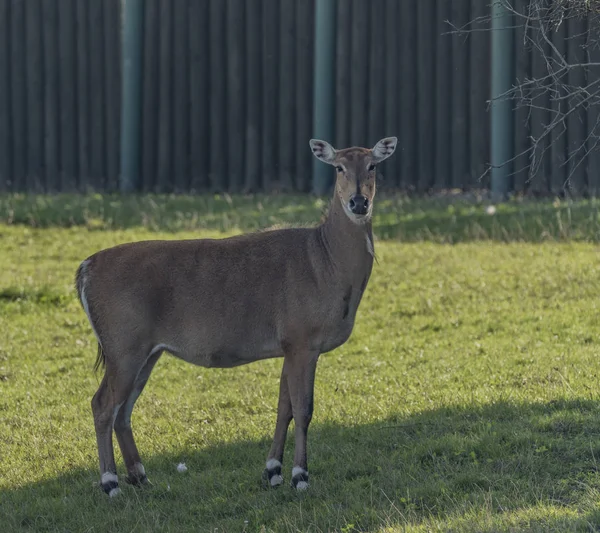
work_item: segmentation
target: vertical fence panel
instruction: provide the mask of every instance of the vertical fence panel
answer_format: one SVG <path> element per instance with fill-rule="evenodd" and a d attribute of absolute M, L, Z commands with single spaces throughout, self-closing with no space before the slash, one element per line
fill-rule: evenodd
<path fill-rule="evenodd" d="M 11 144 L 10 95 L 10 7 L 9 0 L 0 0 L 0 192 L 6 191 L 9 187 L 11 179 L 11 156 L 10 152 Z"/>
<path fill-rule="evenodd" d="M 314 7 L 314 0 L 297 0 L 296 35 L 297 35 L 296 52 L 296 101 L 295 110 L 296 128 L 296 177 L 295 182 L 297 191 L 309 192 L 311 183 L 312 156 L 308 142 L 312 135 L 312 118 L 313 100 L 313 81 L 314 47 L 313 19 Z"/>
<path fill-rule="evenodd" d="M 470 175 L 469 165 L 470 161 L 469 152 L 469 131 L 468 127 L 469 111 L 469 44 L 463 37 L 455 36 L 452 41 L 453 65 L 452 101 L 452 187 L 459 188 L 465 187 L 469 181 Z M 452 14 L 452 21 L 459 28 L 469 23 L 470 7 L 469 2 L 464 0 L 453 1 Z"/>
<path fill-rule="evenodd" d="M 90 55 L 88 35 L 89 29 L 89 2 L 78 0 L 76 4 L 77 48 L 77 123 L 78 166 L 77 167 L 80 190 L 85 192 L 90 186 L 90 176 L 91 170 L 90 161 L 90 84 L 89 59 Z"/>
<path fill-rule="evenodd" d="M 384 31 L 385 25 L 385 0 L 372 0 L 371 7 L 370 33 L 371 37 L 370 55 L 364 75 L 366 75 L 368 80 L 367 128 L 366 146 L 371 148 L 384 134 L 385 82 L 386 36 Z M 386 165 L 382 163 L 382 168 Z"/>
<path fill-rule="evenodd" d="M 158 116 L 158 38 L 159 6 L 159 0 L 145 0 L 143 29 L 144 37 L 142 96 L 142 119 L 141 123 L 142 131 L 142 159 L 141 163 L 142 175 L 141 186 L 143 191 L 147 192 L 157 190 L 157 166 L 158 136 L 157 132 Z"/>
<path fill-rule="evenodd" d="M 314 42 L 314 0 L 145 0 L 141 171 L 143 191 L 310 191 L 312 158 L 307 142 L 312 133 Z M 489 180 L 478 181 L 489 160 L 489 115 L 486 108 L 490 78 L 490 33 L 474 31 L 467 38 L 445 35 L 447 18 L 457 27 L 489 14 L 489 3 L 473 0 L 337 0 L 335 136 L 328 140 L 340 148 L 357 144 L 369 146 L 387 134 L 399 136 L 398 155 L 381 166 L 385 187 L 425 190 L 449 187 L 487 187 Z M 116 190 L 118 185 L 121 90 L 121 0 L 0 0 L 0 190 Z M 515 108 L 513 189 L 517 191 L 562 194 L 567 176 L 572 195 L 600 192 L 599 105 L 588 105 L 567 118 L 565 134 L 559 127 L 544 140 L 536 155 L 541 161 L 535 181 L 528 182 L 530 136 L 540 137 L 559 105 L 546 94 L 536 96 L 532 108 Z M 586 47 L 587 30 L 597 37 L 597 16 L 591 15 L 556 26 L 550 35 L 555 49 L 571 63 L 600 60 L 599 47 Z M 524 22 L 515 20 L 515 76 L 518 81 L 547 75 L 547 64 L 539 51 L 526 44 Z M 600 69 L 571 69 L 563 81 L 574 87 L 589 85 Z M 571 108 L 585 95 L 581 94 L 559 104 L 561 113 Z M 513 0 L 516 11 L 525 11 L 529 0 Z M 577 167 L 584 150 L 593 150 Z"/>
<path fill-rule="evenodd" d="M 513 164 L 513 189 L 517 192 L 524 192 L 527 187 L 529 164 L 529 155 L 527 151 L 530 147 L 530 115 L 528 109 L 519 105 L 515 110 L 514 129 L 514 150 L 515 160 Z M 531 76 L 531 45 L 527 39 L 530 32 L 526 27 L 524 19 L 516 19 L 515 24 L 514 36 L 515 64 L 515 83 L 521 83 Z M 527 0 L 515 0 L 514 8 L 518 12 L 524 11 Z"/>
<path fill-rule="evenodd" d="M 121 60 L 120 47 L 121 32 L 120 27 L 120 0 L 103 0 L 104 14 L 103 20 L 104 24 L 104 70 L 105 74 L 104 87 L 106 98 L 106 105 L 105 112 L 106 122 L 105 139 L 106 181 L 108 190 L 113 191 L 119 189 L 120 145 L 120 127 L 121 73 L 120 64 Z"/>
<path fill-rule="evenodd" d="M 351 54 L 352 2 L 351 0 L 337 2 L 337 18 L 338 22 L 337 26 L 336 45 L 336 101 L 335 124 L 335 140 L 323 139 L 329 142 L 334 142 L 337 148 L 342 148 L 350 146 L 350 122 L 351 114 L 350 91 L 351 68 L 352 58 Z"/>
<path fill-rule="evenodd" d="M 27 114 L 27 129 L 26 186 L 29 191 L 40 191 L 43 183 L 42 175 L 43 161 L 43 91 L 42 82 L 43 66 L 41 12 L 41 6 L 38 0 L 27 0 L 26 4 L 26 82 Z"/>
<path fill-rule="evenodd" d="M 190 185 L 192 191 L 208 190 L 209 144 L 208 84 L 209 62 L 208 46 L 209 20 L 209 0 L 190 0 L 190 6 L 188 35 L 189 33 L 190 87 L 190 104 L 191 108 L 190 121 Z"/>
<path fill-rule="evenodd" d="M 271 191 L 277 180 L 277 154 L 279 150 L 277 112 L 279 105 L 279 27 L 279 0 L 263 0 L 263 58 L 263 67 L 262 71 L 263 79 L 262 109 L 263 113 L 262 122 L 263 127 L 262 146 L 263 180 L 263 189 L 266 193 Z"/>
<path fill-rule="evenodd" d="M 417 6 L 418 52 L 420 58 L 428 58 L 428 60 L 419 61 L 417 81 L 418 93 L 418 170 L 419 174 L 417 186 L 420 191 L 426 191 L 432 186 L 435 171 L 434 162 L 431 151 L 434 144 L 435 119 L 433 102 L 435 102 L 435 49 L 434 32 L 432 24 L 435 20 L 435 3 L 419 1 Z"/>
<path fill-rule="evenodd" d="M 384 22 L 378 21 L 385 32 L 385 52 L 384 56 L 385 66 L 385 90 L 380 92 L 380 97 L 384 99 L 384 117 L 383 130 L 379 136 L 399 136 L 398 125 L 398 82 L 400 77 L 396 67 L 399 50 L 398 21 L 399 6 L 395 0 L 386 0 L 384 18 Z M 399 155 L 400 151 L 398 146 L 396 155 L 385 162 L 385 168 L 380 172 L 383 177 L 383 185 L 388 188 L 398 187 L 398 181 Z"/>
<path fill-rule="evenodd" d="M 173 192 L 173 187 L 172 173 L 173 169 L 173 109 L 174 105 L 173 98 L 173 62 L 174 58 L 172 46 L 173 42 L 173 6 L 171 0 L 159 0 L 159 15 L 160 19 L 159 30 L 159 76 L 158 99 L 158 150 L 157 173 L 157 189 L 162 192 Z"/>
<path fill-rule="evenodd" d="M 59 134 L 58 111 L 59 106 L 58 91 L 58 72 L 59 68 L 57 48 L 58 44 L 58 20 L 54 2 L 42 1 L 43 33 L 44 67 L 43 71 L 44 79 L 44 96 L 43 100 L 44 116 L 44 126 L 43 130 L 44 140 L 45 191 L 54 192 L 60 190 L 59 178 L 58 153 L 59 146 L 58 141 Z"/>
<path fill-rule="evenodd" d="M 173 132 L 173 178 L 175 191 L 182 192 L 189 190 L 189 167 L 190 153 L 189 140 L 190 136 L 189 119 L 190 114 L 189 99 L 189 84 L 188 33 L 188 0 L 173 0 L 173 33 L 174 37 L 173 50 Z"/>
<path fill-rule="evenodd" d="M 385 105 L 386 87 L 385 83 L 386 39 L 385 27 L 386 7 L 386 0 L 373 0 L 371 7 L 371 15 L 370 26 L 371 44 L 368 65 L 365 73 L 368 77 L 368 97 L 366 110 L 367 114 L 368 133 L 365 146 L 372 147 L 380 139 L 386 136 L 385 129 Z M 384 175 L 388 173 L 388 166 L 390 158 L 377 167 L 377 175 Z M 382 188 L 386 187 L 388 182 L 382 182 Z M 395 162 L 395 157 L 390 159 Z"/>
<path fill-rule="evenodd" d="M 75 70 L 76 66 L 75 55 L 76 51 L 75 44 L 75 3 L 71 0 L 58 0 L 59 43 L 60 115 L 60 127 L 61 131 L 60 146 L 60 163 L 61 189 L 65 191 L 74 190 L 76 186 L 77 167 L 76 162 L 77 145 L 76 132 L 76 109 L 75 105 L 76 89 Z M 102 165 L 104 153 L 98 152 L 98 164 Z M 96 44 L 101 47 L 102 43 L 102 34 Z M 101 88 L 101 73 L 97 80 Z M 100 115 L 103 108 L 99 107 Z"/>
<path fill-rule="evenodd" d="M 589 193 L 592 195 L 596 195 L 600 194 L 600 97 L 597 97 L 590 102 L 588 109 L 587 124 L 588 139 L 587 144 L 588 155 L 587 162 L 587 169 Z M 600 30 L 598 27 L 598 21 L 600 16 L 590 14 L 587 21 L 588 37 L 589 46 L 587 48 L 589 62 L 600 64 L 600 43 L 591 41 L 600 38 Z M 588 83 L 593 80 L 600 80 L 600 66 L 589 67 L 588 74 Z"/>
<path fill-rule="evenodd" d="M 280 28 L 280 84 L 279 129 L 280 148 L 279 155 L 279 167 L 281 179 L 281 189 L 285 191 L 292 191 L 294 186 L 293 178 L 295 142 L 295 129 L 292 119 L 294 115 L 296 82 L 295 84 L 296 70 L 294 62 L 295 56 L 296 29 L 295 20 L 296 16 L 295 9 L 296 0 L 282 0 L 280 15 L 281 19 Z"/>
<path fill-rule="evenodd" d="M 581 195 L 586 189 L 586 164 L 581 159 L 585 152 L 586 140 L 586 114 L 584 109 L 582 105 L 578 110 L 572 113 L 567 120 L 567 136 L 569 188 L 572 194 Z M 582 16 L 568 20 L 568 62 L 573 65 L 585 62 L 586 30 L 587 26 L 586 21 Z M 586 86 L 586 72 L 581 66 L 569 70 L 568 81 L 569 85 L 574 88 Z M 573 108 L 585 100 L 586 96 L 583 91 L 570 99 L 569 106 Z"/>
<path fill-rule="evenodd" d="M 470 38 L 470 75 L 468 99 L 469 103 L 470 163 L 470 185 L 476 188 L 489 186 L 490 181 L 489 177 L 482 179 L 490 160 L 490 115 L 487 109 L 487 102 L 490 97 L 490 80 L 491 76 L 490 59 L 490 36 L 488 32 L 475 31 Z M 470 20 L 487 17 L 490 8 L 487 2 L 479 0 L 471 0 Z M 475 29 L 480 29 L 479 24 Z"/>
<path fill-rule="evenodd" d="M 451 121 L 452 97 L 452 44 L 455 37 L 443 34 L 450 29 L 446 21 L 452 20 L 451 3 L 441 0 L 437 3 L 436 22 L 436 52 L 437 56 L 436 65 L 436 83 L 435 118 L 436 122 L 435 133 L 435 172 L 434 187 L 441 190 L 447 186 L 452 169 L 452 156 L 451 152 L 452 146 Z"/>
<path fill-rule="evenodd" d="M 89 85 L 90 95 L 90 175 L 92 187 L 97 190 L 106 188 L 105 157 L 104 143 L 105 139 L 105 116 L 104 112 L 105 106 L 104 79 L 104 49 L 103 44 L 104 38 L 103 11 L 101 2 L 89 2 L 89 63 L 90 81 Z M 71 143 L 68 143 L 69 148 L 64 149 L 72 152 Z"/>
<path fill-rule="evenodd" d="M 245 152 L 244 139 L 244 130 L 243 125 L 245 121 L 244 98 L 245 64 L 244 3 L 240 3 L 235 0 L 228 0 L 227 7 L 227 42 L 228 46 L 227 61 L 227 145 L 232 147 L 226 155 L 229 163 L 228 172 L 229 184 L 228 191 L 238 193 L 243 189 Z"/>
<path fill-rule="evenodd" d="M 209 16 L 210 21 L 209 32 L 209 40 L 210 55 L 209 62 L 211 75 L 210 76 L 210 169 L 209 176 L 210 186 L 213 191 L 222 191 L 226 189 L 226 177 L 227 161 L 223 154 L 226 143 L 224 126 L 225 106 L 224 98 L 226 62 L 224 35 L 225 23 L 225 3 L 221 0 L 211 0 Z"/>
<path fill-rule="evenodd" d="M 560 126 L 553 129 L 551 136 L 551 163 L 549 180 L 550 184 L 550 191 L 556 194 L 563 192 L 565 184 L 566 167 L 565 165 L 567 149 L 567 138 L 566 131 Z M 556 51 L 562 57 L 553 59 L 560 62 L 567 57 L 566 24 L 560 24 L 555 30 L 552 35 L 552 41 Z M 559 101 L 555 100 L 552 104 L 552 116 L 566 111 L 567 102 L 563 100 Z M 560 82 L 567 82 L 566 78 L 563 76 Z M 565 96 L 563 91 L 559 96 Z"/>
<path fill-rule="evenodd" d="M 385 118 L 386 94 L 386 71 L 385 67 L 387 39 L 386 31 L 386 0 L 372 0 L 370 14 L 370 43 L 369 58 L 365 73 L 368 79 L 366 112 L 367 118 L 367 134 L 365 138 L 366 142 L 363 146 L 370 148 L 382 138 L 386 136 L 385 129 L 386 122 Z M 386 175 L 388 171 L 388 166 L 390 159 L 377 166 L 376 172 L 378 176 Z M 383 190 L 387 186 L 387 182 L 381 182 Z"/>
<path fill-rule="evenodd" d="M 261 84 L 262 76 L 261 71 L 262 41 L 256 37 L 262 34 L 262 0 L 248 0 L 246 15 L 246 56 L 247 60 L 246 67 L 246 136 L 245 140 L 246 148 L 244 190 L 248 192 L 256 192 L 260 187 L 261 161 L 261 118 L 262 114 L 261 99 Z"/>
<path fill-rule="evenodd" d="M 12 182 L 14 190 L 26 190 L 25 176 L 26 148 L 27 133 L 26 128 L 26 102 L 25 98 L 26 90 L 25 59 L 26 55 L 25 32 L 25 0 L 13 0 L 10 19 L 11 33 L 11 99 L 12 121 Z"/>
<path fill-rule="evenodd" d="M 261 159 L 261 118 L 262 114 L 261 85 L 262 75 L 261 71 L 262 41 L 256 37 L 262 35 L 262 10 L 261 6 L 262 0 L 248 0 L 246 19 L 246 55 L 247 59 L 245 104 L 247 109 L 245 135 L 245 169 L 244 190 L 248 192 L 255 192 L 260 189 Z"/>
<path fill-rule="evenodd" d="M 400 104 L 399 108 L 400 118 L 400 145 L 401 151 L 397 154 L 400 158 L 400 186 L 407 189 L 414 188 L 417 178 L 417 160 L 416 156 L 417 150 L 416 134 L 417 122 L 417 90 L 415 81 L 417 77 L 417 62 L 414 50 L 416 39 L 416 24 L 417 0 L 403 0 L 400 4 L 400 49 L 398 69 L 401 74 L 399 83 L 400 87 Z"/>
<path fill-rule="evenodd" d="M 364 146 L 368 144 L 367 119 L 368 93 L 368 69 L 371 40 L 369 23 L 370 19 L 370 4 L 361 0 L 353 0 L 352 11 L 350 82 L 351 105 L 350 114 L 350 145 Z"/>

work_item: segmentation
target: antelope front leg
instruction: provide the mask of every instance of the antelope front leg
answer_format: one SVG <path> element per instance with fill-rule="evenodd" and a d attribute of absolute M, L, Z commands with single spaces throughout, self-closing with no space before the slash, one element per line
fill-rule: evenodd
<path fill-rule="evenodd" d="M 295 450 L 291 484 L 298 490 L 307 490 L 309 480 L 307 462 L 307 434 L 313 411 L 314 384 L 316 367 L 319 353 L 304 352 L 291 354 L 288 359 L 288 366 L 287 379 L 295 427 Z"/>
<path fill-rule="evenodd" d="M 287 362 L 284 360 L 280 382 L 280 386 L 276 425 L 273 442 L 268 457 L 263 477 L 271 487 L 277 487 L 283 483 L 282 470 L 282 465 L 285 442 L 289 425 L 292 419 L 292 408 L 287 379 Z"/>

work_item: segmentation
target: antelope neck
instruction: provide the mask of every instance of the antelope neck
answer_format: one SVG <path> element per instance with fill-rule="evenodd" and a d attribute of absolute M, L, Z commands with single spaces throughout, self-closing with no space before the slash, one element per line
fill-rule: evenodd
<path fill-rule="evenodd" d="M 370 219 L 363 223 L 358 224 L 352 221 L 344 210 L 340 199 L 335 192 L 327 217 L 318 229 L 325 251 L 336 270 L 349 269 L 353 272 L 357 269 L 368 268 L 372 265 L 373 257 L 372 223 Z"/>

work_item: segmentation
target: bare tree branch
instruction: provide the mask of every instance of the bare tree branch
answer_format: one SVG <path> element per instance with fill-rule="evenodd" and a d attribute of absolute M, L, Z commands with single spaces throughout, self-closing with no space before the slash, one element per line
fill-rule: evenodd
<path fill-rule="evenodd" d="M 515 108 L 528 108 L 528 123 L 532 118 L 532 111 L 542 111 L 541 116 L 548 116 L 548 122 L 530 138 L 530 146 L 503 164 L 513 165 L 522 156 L 527 155 L 529 160 L 527 168 L 529 182 L 540 172 L 546 151 L 564 135 L 568 135 L 568 120 L 573 124 L 574 117 L 578 117 L 585 123 L 590 106 L 600 106 L 600 6 L 600 0 L 531 0 L 517 5 L 513 0 L 500 0 L 513 19 L 512 29 L 520 28 L 524 29 L 522 47 L 541 57 L 544 70 L 522 80 L 516 79 L 511 89 L 489 101 L 512 101 Z M 570 168 L 564 192 L 570 188 L 569 181 L 577 169 L 584 164 L 590 153 L 600 149 L 600 111 L 595 122 L 587 125 L 585 137 L 578 146 L 569 145 L 561 165 Z M 448 33 L 464 36 L 474 32 L 491 31 L 491 16 L 476 18 L 460 28 L 448 22 L 451 29 Z M 571 20 L 587 20 L 583 31 L 564 33 L 569 46 L 579 46 L 580 53 L 564 53 L 565 48 L 558 49 L 563 39 L 555 33 L 562 27 L 576 27 Z M 525 169 L 513 169 L 513 174 Z M 573 84 L 574 80 L 581 85 Z"/>

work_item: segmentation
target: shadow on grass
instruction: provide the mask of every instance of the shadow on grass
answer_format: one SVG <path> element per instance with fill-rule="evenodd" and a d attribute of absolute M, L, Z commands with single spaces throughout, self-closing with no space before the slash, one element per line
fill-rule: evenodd
<path fill-rule="evenodd" d="M 228 233 L 251 231 L 279 224 L 314 224 L 319 221 L 330 200 L 307 195 L 128 195 L 13 195 L 0 195 L 0 223 L 26 225 L 34 227 L 64 227 L 81 226 L 90 229 L 122 229 L 142 227 L 154 231 L 208 230 Z M 494 206 L 476 198 L 467 199 L 460 197 L 410 198 L 401 195 L 382 194 L 377 196 L 374 221 L 375 234 L 382 239 L 399 239 L 405 241 L 429 241 L 451 243 L 476 240 L 516 241 L 572 240 L 600 242 L 599 199 L 566 200 L 515 200 Z"/>
<path fill-rule="evenodd" d="M 146 491 L 125 486 L 121 498 L 110 500 L 98 490 L 96 469 L 74 470 L 54 479 L 0 491 L 0 512 L 4 531 L 347 531 L 371 531 L 386 527 L 411 530 L 476 531 L 598 531 L 600 527 L 598 466 L 595 459 L 600 456 L 600 411 L 596 402 L 583 400 L 517 404 L 505 402 L 471 408 L 448 408 L 357 426 L 313 424 L 310 435 L 311 489 L 305 494 L 295 494 L 287 485 L 276 490 L 263 490 L 259 478 L 269 444 L 267 440 L 230 443 L 205 449 L 148 457 L 145 463 L 154 487 Z M 289 480 L 292 441 L 288 443 L 284 468 Z M 184 460 L 189 471 L 179 475 L 174 466 Z"/>

